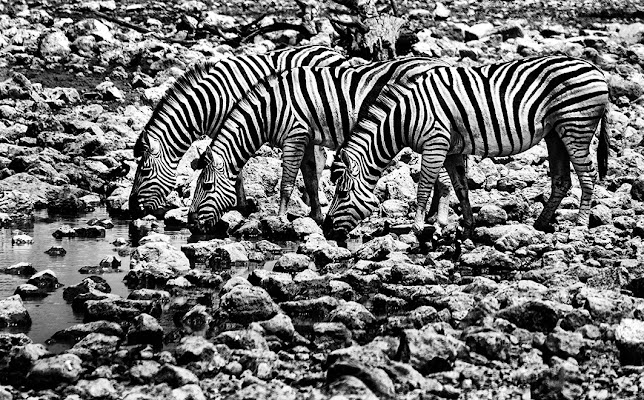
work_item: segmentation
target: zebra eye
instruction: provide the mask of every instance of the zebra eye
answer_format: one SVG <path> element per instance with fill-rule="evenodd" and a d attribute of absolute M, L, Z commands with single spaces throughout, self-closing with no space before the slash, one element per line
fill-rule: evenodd
<path fill-rule="evenodd" d="M 352 190 L 354 182 L 352 178 L 348 177 L 346 173 L 345 173 L 339 178 L 338 182 L 337 189 L 339 195 L 345 198 L 348 194 L 348 192 Z"/>

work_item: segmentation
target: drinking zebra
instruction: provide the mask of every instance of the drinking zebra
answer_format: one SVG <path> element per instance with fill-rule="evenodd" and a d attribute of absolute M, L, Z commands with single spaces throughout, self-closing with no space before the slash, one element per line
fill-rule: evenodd
<path fill-rule="evenodd" d="M 570 161 L 579 177 L 582 193 L 577 224 L 587 225 L 596 175 L 595 169 L 589 156 L 589 148 L 597 127 L 601 123 L 597 156 L 600 177 L 606 176 L 608 145 L 605 116 L 608 99 L 608 87 L 602 72 L 588 62 L 563 56 L 551 56 L 514 61 L 474 68 L 458 67 L 437 67 L 408 85 L 388 85 L 359 122 L 339 154 L 344 165 L 324 225 L 325 235 L 342 238 L 379 205 L 373 190 L 382 171 L 402 148 L 408 146 L 422 155 L 414 229 L 420 230 L 424 222 L 426 204 L 440 168 L 445 163 L 461 202 L 466 229 L 474 224 L 460 155 L 505 156 L 520 153 L 535 145 L 544 137 L 548 148 L 552 190 L 550 198 L 534 225 L 539 229 L 549 229 L 557 208 L 571 186 Z"/>
<path fill-rule="evenodd" d="M 134 157 L 141 157 L 136 173 L 129 202 L 130 214 L 136 218 L 151 213 L 162 213 L 168 195 L 175 186 L 177 166 L 193 142 L 204 136 L 214 137 L 225 117 L 246 92 L 266 76 L 295 67 L 304 65 L 335 66 L 342 64 L 345 60 L 341 54 L 321 46 L 308 46 L 277 51 L 261 55 L 247 55 L 228 58 L 196 65 L 179 78 L 167 92 L 156 107 L 151 118 L 139 137 L 134 148 Z M 236 187 L 240 205 L 246 202 L 241 177 Z M 302 168 L 316 168 L 314 161 L 303 163 Z M 307 149 L 308 160 L 313 159 L 314 149 Z M 317 192 L 313 193 L 307 190 L 311 197 L 317 197 Z"/>
<path fill-rule="evenodd" d="M 212 151 L 207 151 L 202 155 L 204 169 L 198 180 L 187 223 L 193 232 L 207 232 L 213 229 L 215 223 L 226 210 L 234 204 L 233 184 L 242 167 L 261 145 L 266 143 L 283 149 L 283 167 L 279 215 L 284 217 L 305 148 L 311 144 L 320 145 L 333 149 L 341 145 L 357 120 L 363 104 L 367 104 L 376 99 L 380 91 L 386 84 L 405 79 L 446 63 L 426 58 L 409 58 L 354 67 L 321 68 L 317 67 L 299 67 L 269 78 L 254 89 L 232 110 L 211 145 Z M 309 183 L 317 188 L 317 176 L 304 176 Z M 317 204 L 317 215 L 313 215 L 314 219 L 323 220 Z"/>

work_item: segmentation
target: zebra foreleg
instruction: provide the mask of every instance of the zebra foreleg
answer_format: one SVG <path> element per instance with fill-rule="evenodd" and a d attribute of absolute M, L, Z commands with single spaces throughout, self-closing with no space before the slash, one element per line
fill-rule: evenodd
<path fill-rule="evenodd" d="M 427 203 L 432 193 L 434 185 L 444 162 L 449 146 L 449 139 L 442 140 L 434 139 L 434 143 L 430 142 L 425 144 L 422 153 L 420 177 L 417 194 L 417 208 L 414 222 L 412 229 L 416 234 L 420 234 L 423 230 L 426 213 Z"/>
<path fill-rule="evenodd" d="M 474 219 L 471 205 L 469 197 L 469 190 L 467 180 L 465 162 L 465 156 L 459 155 L 451 155 L 446 157 L 444 165 L 447 172 L 450 178 L 456 195 L 460 204 L 462 214 L 463 238 L 469 238 L 472 236 L 474 227 Z"/>
<path fill-rule="evenodd" d="M 547 145 L 551 178 L 551 194 L 541 213 L 534 223 L 534 227 L 539 230 L 549 232 L 555 231 L 551 224 L 554 220 L 555 213 L 561 202 L 572 186 L 570 174 L 570 158 L 562 139 L 552 131 L 544 137 Z"/>
<path fill-rule="evenodd" d="M 278 216 L 283 217 L 287 214 L 288 203 L 291 195 L 294 189 L 298 170 L 302 164 L 302 160 L 308 143 L 308 137 L 303 137 L 292 140 L 284 144 L 283 149 L 282 177 L 280 189 L 280 204 Z"/>
<path fill-rule="evenodd" d="M 325 165 L 325 151 L 318 146 L 310 145 L 306 147 L 301 167 L 302 172 L 307 196 L 308 194 L 309 205 L 311 209 L 309 216 L 319 224 L 322 224 L 322 213 L 319 198 L 319 180 Z"/>

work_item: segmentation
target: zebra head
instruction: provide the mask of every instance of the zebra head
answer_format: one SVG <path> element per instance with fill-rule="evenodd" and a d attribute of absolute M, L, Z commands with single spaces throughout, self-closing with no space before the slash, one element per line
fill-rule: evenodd
<path fill-rule="evenodd" d="M 201 156 L 197 164 L 197 169 L 203 169 L 197 180 L 195 191 L 188 216 L 188 227 L 192 233 L 197 234 L 215 233 L 214 231 L 216 222 L 220 219 L 224 212 L 234 205 L 236 200 L 235 191 L 235 178 L 231 176 L 230 171 L 222 157 L 218 154 L 214 153 L 208 146 Z"/>
<path fill-rule="evenodd" d="M 148 214 L 154 214 L 157 216 L 163 214 L 166 198 L 174 186 L 176 175 L 175 171 L 171 168 L 167 168 L 168 163 L 163 161 L 164 154 L 161 150 L 161 143 L 155 138 L 148 133 L 144 132 L 138 139 L 134 148 L 134 157 L 141 157 L 136 173 L 132 187 L 132 192 L 129 199 L 130 213 L 133 218 L 141 218 Z"/>
<path fill-rule="evenodd" d="M 361 163 L 344 148 L 340 153 L 339 160 L 335 160 L 337 171 L 336 191 L 323 225 L 323 230 L 326 237 L 341 240 L 346 239 L 348 233 L 356 227 L 361 220 L 367 217 L 378 207 L 379 201 L 367 184 L 362 176 Z"/>

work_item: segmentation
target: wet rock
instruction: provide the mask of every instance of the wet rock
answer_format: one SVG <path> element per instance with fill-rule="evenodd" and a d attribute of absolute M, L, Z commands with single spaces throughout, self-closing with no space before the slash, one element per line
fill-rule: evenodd
<path fill-rule="evenodd" d="M 146 289 L 138 289 L 133 291 L 128 295 L 127 299 L 132 300 L 157 300 L 165 303 L 170 301 L 170 293 L 166 291 L 162 290 Z"/>
<path fill-rule="evenodd" d="M 350 376 L 358 378 L 373 392 L 384 398 L 394 397 L 396 392 L 394 383 L 388 373 L 395 375 L 393 363 L 389 359 L 382 351 L 373 347 L 359 346 L 355 345 L 347 348 L 336 350 L 329 354 L 327 358 L 327 363 L 329 366 L 327 370 L 327 383 L 335 382 L 343 377 Z"/>
<path fill-rule="evenodd" d="M 330 313 L 329 320 L 331 322 L 341 322 L 348 328 L 352 330 L 363 330 L 375 322 L 375 318 L 373 314 L 366 309 L 362 304 L 351 301 L 347 302 L 341 302 L 339 306 Z"/>
<path fill-rule="evenodd" d="M 213 250 L 212 254 L 207 258 L 207 264 L 210 269 L 214 271 L 228 270 L 239 265 L 238 263 L 248 263 L 248 253 L 245 247 L 240 242 L 235 242 L 233 243 L 225 244 Z"/>
<path fill-rule="evenodd" d="M 182 325 L 186 328 L 193 332 L 204 332 L 208 329 L 210 325 L 213 320 L 212 316 L 208 313 L 207 308 L 203 305 L 198 304 L 193 307 L 185 314 L 181 320 Z"/>
<path fill-rule="evenodd" d="M 318 322 L 313 325 L 313 342 L 319 350 L 326 351 L 331 351 L 349 346 L 351 343 L 352 335 L 350 330 L 341 322 Z"/>
<path fill-rule="evenodd" d="M 76 230 L 72 227 L 68 225 L 61 225 L 57 230 L 52 233 L 53 238 L 59 239 L 65 237 L 76 237 Z"/>
<path fill-rule="evenodd" d="M 24 234 L 19 234 L 12 237 L 12 245 L 18 246 L 23 245 L 29 245 L 34 243 L 33 239 L 31 236 Z"/>
<path fill-rule="evenodd" d="M 36 269 L 33 267 L 31 263 L 25 262 L 21 262 L 7 267 L 0 267 L 0 272 L 13 275 L 30 276 L 36 273 Z"/>
<path fill-rule="evenodd" d="M 263 270 L 254 270 L 249 277 L 249 282 L 262 288 L 276 301 L 284 301 L 292 299 L 297 291 L 297 287 L 294 283 L 294 281 L 290 274 L 281 272 L 275 272 Z"/>
<path fill-rule="evenodd" d="M 620 353 L 620 360 L 623 365 L 644 365 L 644 322 L 639 320 L 624 318 L 619 324 L 615 330 L 615 337 Z"/>
<path fill-rule="evenodd" d="M 58 281 L 57 277 L 54 271 L 48 269 L 37 273 L 31 276 L 27 283 L 49 291 L 53 291 L 62 286 Z"/>
<path fill-rule="evenodd" d="M 113 398 L 117 397 L 119 393 L 113 384 L 111 380 L 104 378 L 97 378 L 99 379 L 88 380 L 82 379 L 78 381 L 74 387 L 79 396 L 84 399 L 94 399 Z"/>
<path fill-rule="evenodd" d="M 50 340 L 50 341 L 62 343 L 75 343 L 92 333 L 99 333 L 108 336 L 124 337 L 124 332 L 121 326 L 117 323 L 100 320 L 101 321 L 97 321 L 81 324 L 77 324 L 55 333 Z"/>
<path fill-rule="evenodd" d="M 232 322 L 246 323 L 265 320 L 270 318 L 279 312 L 279 308 L 273 301 L 268 293 L 263 288 L 245 286 L 236 286 L 227 293 L 222 296 L 220 302 L 220 309 L 224 312 Z"/>
<path fill-rule="evenodd" d="M 201 336 L 187 336 L 182 338 L 175 350 L 175 356 L 178 363 L 182 365 L 193 362 L 204 361 L 210 361 L 218 352 L 215 345 Z"/>
<path fill-rule="evenodd" d="M 87 221 L 87 226 L 100 226 L 105 228 L 106 229 L 111 229 L 115 226 L 113 222 L 110 218 L 93 218 Z"/>
<path fill-rule="evenodd" d="M 108 269 L 116 270 L 120 268 L 121 264 L 121 260 L 114 256 L 108 256 L 104 258 L 99 262 L 99 267 L 103 268 Z"/>
<path fill-rule="evenodd" d="M 187 257 L 190 261 L 192 265 L 199 263 L 206 263 L 207 260 L 215 250 L 225 244 L 225 241 L 220 239 L 214 239 L 207 241 L 201 241 L 194 243 L 189 243 L 181 246 L 181 250 Z"/>
<path fill-rule="evenodd" d="M 286 253 L 277 260 L 274 266 L 274 272 L 285 272 L 293 274 L 304 270 L 308 269 L 311 263 L 311 259 L 307 255 L 303 254 L 291 253 Z"/>
<path fill-rule="evenodd" d="M 90 292 L 90 290 L 95 290 L 107 293 L 111 293 L 111 288 L 105 279 L 98 276 L 91 276 L 82 280 L 79 284 L 66 287 L 63 291 L 63 299 L 69 302 L 73 301 L 77 296 L 81 294 Z"/>
<path fill-rule="evenodd" d="M 66 250 L 63 247 L 59 246 L 52 246 L 51 248 L 46 251 L 45 252 L 45 253 L 50 255 L 51 256 L 63 256 L 66 254 Z"/>
<path fill-rule="evenodd" d="M 134 321 L 127 334 L 127 339 L 129 344 L 150 344 L 159 348 L 162 346 L 164 333 L 163 329 L 157 320 L 157 319 L 147 314 L 143 313 L 134 318 Z"/>
<path fill-rule="evenodd" d="M 574 331 L 584 326 L 584 325 L 591 324 L 592 320 L 590 314 L 587 310 L 583 309 L 574 309 L 567 313 L 561 320 L 560 324 L 561 328 L 569 331 Z"/>
<path fill-rule="evenodd" d="M 106 234 L 106 229 L 101 226 L 82 226 L 75 229 L 75 236 L 83 238 L 104 238 Z"/>
<path fill-rule="evenodd" d="M 57 386 L 61 383 L 72 383 L 78 380 L 83 369 L 81 364 L 81 360 L 78 356 L 71 354 L 63 354 L 43 359 L 36 361 L 27 378 L 27 382 L 35 388 L 52 388 Z"/>
<path fill-rule="evenodd" d="M 18 286 L 14 292 L 14 295 L 19 295 L 23 299 L 27 299 L 42 298 L 48 296 L 49 292 L 36 286 L 29 284 L 23 284 Z"/>
<path fill-rule="evenodd" d="M 308 217 L 302 217 L 295 219 L 292 223 L 293 229 L 297 237 L 303 239 L 312 234 L 322 234 L 322 230 L 312 218 Z"/>
<path fill-rule="evenodd" d="M 590 218 L 590 222 L 589 226 L 592 227 L 598 227 L 596 226 L 611 224 L 612 222 L 612 210 L 605 205 L 599 204 L 591 209 Z"/>
<path fill-rule="evenodd" d="M 411 329 L 404 330 L 401 336 L 400 344 L 396 356 L 397 360 L 408 363 L 422 374 L 426 374 L 441 371 L 451 370 L 458 354 L 464 351 L 465 347 L 464 343 L 450 336 L 438 334 L 430 327 L 421 330 Z"/>
<path fill-rule="evenodd" d="M 498 271 L 506 271 L 516 269 L 520 264 L 517 260 L 507 254 L 490 247 L 484 246 L 475 248 L 472 252 L 464 252 L 461 256 L 461 265 L 464 267 L 471 268 L 477 272 Z"/>

